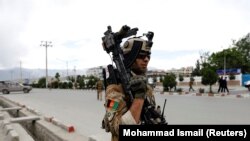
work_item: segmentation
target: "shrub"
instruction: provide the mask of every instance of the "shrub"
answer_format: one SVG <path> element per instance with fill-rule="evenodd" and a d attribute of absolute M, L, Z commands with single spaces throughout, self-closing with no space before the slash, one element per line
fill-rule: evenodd
<path fill-rule="evenodd" d="M 199 88 L 199 93 L 204 93 L 205 92 L 204 88 Z"/>
<path fill-rule="evenodd" d="M 183 91 L 182 88 L 178 88 L 177 87 L 176 92 L 182 92 Z"/>
<path fill-rule="evenodd" d="M 229 77 L 230 80 L 235 80 L 235 75 L 234 74 L 230 74 Z"/>
<path fill-rule="evenodd" d="M 184 80 L 183 75 L 179 75 L 179 81 L 182 82 Z"/>

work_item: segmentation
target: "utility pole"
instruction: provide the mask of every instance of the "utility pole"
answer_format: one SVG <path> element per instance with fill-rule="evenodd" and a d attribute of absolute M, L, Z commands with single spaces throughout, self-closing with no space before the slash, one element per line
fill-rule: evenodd
<path fill-rule="evenodd" d="M 222 46 L 221 48 L 223 49 L 223 56 L 224 60 L 223 58 L 224 62 L 224 78 L 226 74 L 226 62 L 225 49 L 224 50 Z"/>
<path fill-rule="evenodd" d="M 22 80 L 22 62 L 20 60 L 20 83 L 22 84 L 23 83 Z"/>
<path fill-rule="evenodd" d="M 47 49 L 48 47 L 52 47 L 52 42 L 50 41 L 41 41 L 41 42 L 40 46 L 44 46 L 46 50 L 46 77 L 45 84 L 46 86 L 44 87 L 48 88 L 48 85 L 47 87 L 48 83 L 48 71 L 47 58 Z"/>

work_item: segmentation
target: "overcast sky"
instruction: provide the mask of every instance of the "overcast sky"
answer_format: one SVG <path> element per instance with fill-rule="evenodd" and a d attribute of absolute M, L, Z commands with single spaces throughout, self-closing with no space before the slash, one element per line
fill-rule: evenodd
<path fill-rule="evenodd" d="M 213 52 L 220 51 L 224 48 L 228 48 L 232 43 L 232 39 L 238 40 L 246 35 L 250 30 L 250 0 L 0 0 L 0 69 L 5 69 L 22 66 L 24 68 L 45 68 L 45 47 L 40 47 L 41 41 L 52 41 L 52 47 L 48 47 L 48 69 L 66 69 L 68 64 L 68 69 L 81 69 L 111 64 L 110 56 L 103 50 L 101 38 L 106 30 L 108 25 L 111 25 L 114 32 L 118 31 L 123 25 L 127 25 L 131 27 L 139 27 L 138 36 L 152 30 L 155 34 L 153 41 L 152 58 L 148 66 L 165 70 L 173 68 L 178 68 L 190 66 L 195 66 L 196 62 L 199 57 L 201 52 Z"/>

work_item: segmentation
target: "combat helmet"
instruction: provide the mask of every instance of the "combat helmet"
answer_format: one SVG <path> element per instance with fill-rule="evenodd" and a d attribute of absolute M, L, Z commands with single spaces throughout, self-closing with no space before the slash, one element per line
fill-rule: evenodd
<path fill-rule="evenodd" d="M 133 64 L 139 53 L 146 53 L 151 54 L 152 41 L 148 41 L 143 39 L 139 37 L 133 37 L 135 38 L 130 38 L 123 44 L 122 49 L 124 56 L 124 64 L 126 68 L 132 67 L 130 66 Z"/>

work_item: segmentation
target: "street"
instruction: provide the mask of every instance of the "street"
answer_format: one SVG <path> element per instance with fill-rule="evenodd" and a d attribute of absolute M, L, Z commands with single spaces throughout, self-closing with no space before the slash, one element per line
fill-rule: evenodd
<path fill-rule="evenodd" d="M 85 136 L 95 138 L 99 141 L 109 140 L 110 136 L 101 127 L 101 122 L 104 115 L 104 101 L 98 101 L 96 97 L 96 90 L 64 90 L 54 89 L 50 90 L 46 89 L 34 89 L 28 94 L 24 94 L 23 92 L 11 93 L 7 95 L 1 95 L 14 101 L 37 110 L 45 116 L 52 116 L 66 123 L 74 125 L 76 132 Z M 156 103 L 162 107 L 165 99 L 167 99 L 166 106 L 164 111 L 168 124 L 250 124 L 250 97 L 242 98 L 238 98 L 235 96 L 213 97 L 205 96 L 196 96 L 192 93 L 183 95 L 169 95 L 156 93 Z"/>

